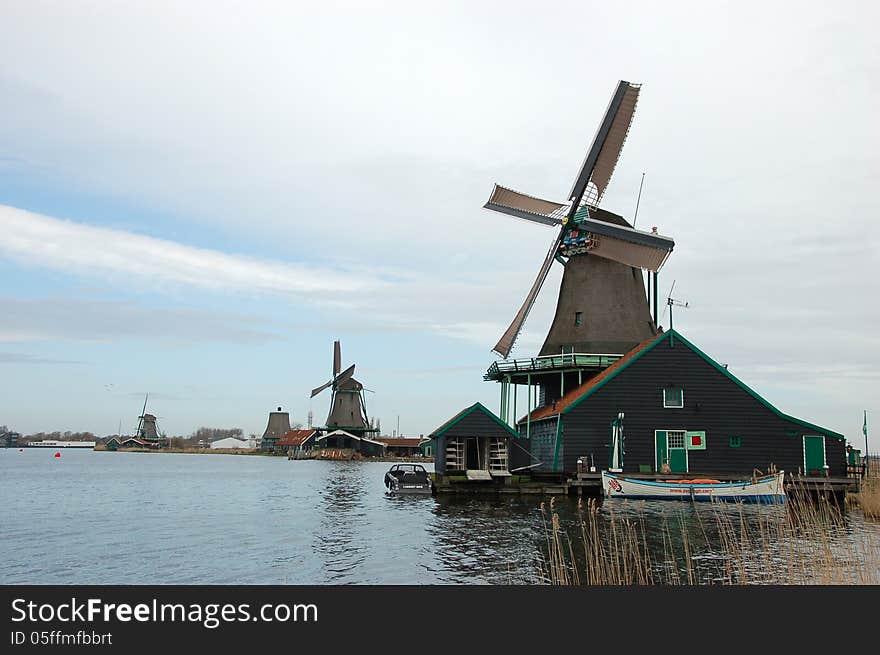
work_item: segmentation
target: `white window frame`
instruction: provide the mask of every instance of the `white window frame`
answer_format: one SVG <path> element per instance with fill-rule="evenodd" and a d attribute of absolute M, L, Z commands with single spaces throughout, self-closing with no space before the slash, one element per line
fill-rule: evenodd
<path fill-rule="evenodd" d="M 663 408 L 680 409 L 684 409 L 684 395 L 682 387 L 663 387 Z M 667 404 L 666 393 L 667 389 L 679 389 L 681 398 L 681 405 L 671 405 Z"/>

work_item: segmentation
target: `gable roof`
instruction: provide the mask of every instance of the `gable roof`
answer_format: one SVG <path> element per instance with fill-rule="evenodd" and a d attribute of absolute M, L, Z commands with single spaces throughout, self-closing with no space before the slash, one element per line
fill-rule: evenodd
<path fill-rule="evenodd" d="M 283 446 L 299 446 L 317 432 L 313 429 L 292 429 L 277 440 L 276 445 Z"/>
<path fill-rule="evenodd" d="M 845 440 L 844 435 L 786 414 L 782 412 L 705 353 L 675 330 L 669 330 L 640 344 L 611 366 L 595 377 L 571 391 L 556 403 L 555 409 L 552 409 L 536 418 L 535 413 L 548 408 L 543 407 L 532 412 L 531 420 L 566 414 L 588 397 L 595 393 L 641 357 L 667 339 L 674 339 L 683 344 L 778 417 L 798 425 L 834 438 Z"/>
<path fill-rule="evenodd" d="M 517 432 L 505 423 L 497 416 L 480 403 L 478 402 L 462 410 L 447 421 L 435 430 L 429 435 L 431 438 L 439 436 L 445 432 L 475 411 L 481 411 L 495 421 L 498 425 L 502 427 L 514 438 L 522 438 Z"/>

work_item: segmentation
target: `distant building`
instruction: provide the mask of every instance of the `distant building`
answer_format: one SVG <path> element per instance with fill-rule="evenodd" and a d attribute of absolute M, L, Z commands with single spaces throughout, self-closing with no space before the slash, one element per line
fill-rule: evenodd
<path fill-rule="evenodd" d="M 105 445 L 108 450 L 114 451 L 119 449 L 138 448 L 156 448 L 155 444 L 142 439 L 126 436 L 113 436 L 106 441 Z"/>
<path fill-rule="evenodd" d="M 386 455 L 405 457 L 419 457 L 424 455 L 421 449 L 422 443 L 431 440 L 419 437 L 415 438 L 395 437 L 377 437 L 376 440 L 385 444 L 386 448 Z"/>
<path fill-rule="evenodd" d="M 254 447 L 247 441 L 233 437 L 229 437 L 214 441 L 210 445 L 210 449 L 251 449 Z"/>
<path fill-rule="evenodd" d="M 277 411 L 270 412 L 268 419 L 267 426 L 260 443 L 260 449 L 266 451 L 275 452 L 277 441 L 291 430 L 289 416 L 289 412 L 283 412 L 281 407 L 277 407 Z"/>
<path fill-rule="evenodd" d="M 18 446 L 18 440 L 21 435 L 18 432 L 0 432 L 0 446 L 7 448 L 14 448 Z"/>
<path fill-rule="evenodd" d="M 96 445 L 96 441 L 68 441 L 46 440 L 45 440 L 27 442 L 27 447 L 32 448 L 36 448 L 40 447 L 45 448 L 89 448 L 93 449 Z"/>
<path fill-rule="evenodd" d="M 309 450 L 315 447 L 318 431 L 314 429 L 294 429 L 289 431 L 278 440 L 275 445 L 275 452 L 292 454 L 298 452 Z"/>

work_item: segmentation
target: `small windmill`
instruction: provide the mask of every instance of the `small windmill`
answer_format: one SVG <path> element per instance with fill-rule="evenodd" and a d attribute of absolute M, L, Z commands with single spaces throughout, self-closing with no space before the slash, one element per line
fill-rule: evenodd
<path fill-rule="evenodd" d="M 157 417 L 152 414 L 146 413 L 148 394 L 146 394 L 142 411 L 139 420 L 137 429 L 134 436 L 147 442 L 152 446 L 157 447 L 162 446 L 165 441 L 164 435 L 159 432 L 157 424 Z"/>
<path fill-rule="evenodd" d="M 649 232 L 634 229 L 623 217 L 598 207 L 610 179 L 629 131 L 641 86 L 620 80 L 572 187 L 566 202 L 544 200 L 496 184 L 485 208 L 559 229 L 556 237 L 545 257 L 533 284 L 512 322 L 493 348 L 502 358 L 507 358 L 554 262 L 562 263 L 564 270 L 554 321 L 539 354 L 543 356 L 569 352 L 594 353 L 622 353 L 656 332 L 656 274 L 674 247 L 674 240 L 657 233 L 656 228 Z M 639 268 L 654 272 L 654 316 L 652 320 Z"/>
<path fill-rule="evenodd" d="M 310 397 L 315 397 L 329 387 L 332 391 L 330 410 L 326 423 L 326 427 L 335 429 L 340 428 L 356 434 L 370 430 L 366 413 L 366 404 L 363 396 L 364 386 L 354 378 L 355 364 L 341 371 L 341 350 L 340 341 L 336 340 L 334 346 L 331 379 L 324 384 L 312 390 Z"/>

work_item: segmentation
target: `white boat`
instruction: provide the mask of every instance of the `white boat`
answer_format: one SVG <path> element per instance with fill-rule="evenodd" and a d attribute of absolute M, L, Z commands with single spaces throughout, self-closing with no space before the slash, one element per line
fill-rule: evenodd
<path fill-rule="evenodd" d="M 630 478 L 606 471 L 602 471 L 602 485 L 605 498 L 653 499 L 668 500 L 672 499 L 698 501 L 735 501 L 759 503 L 785 503 L 786 495 L 783 485 L 784 471 L 750 480 L 727 482 L 703 479 L 670 481 L 654 481 Z"/>

